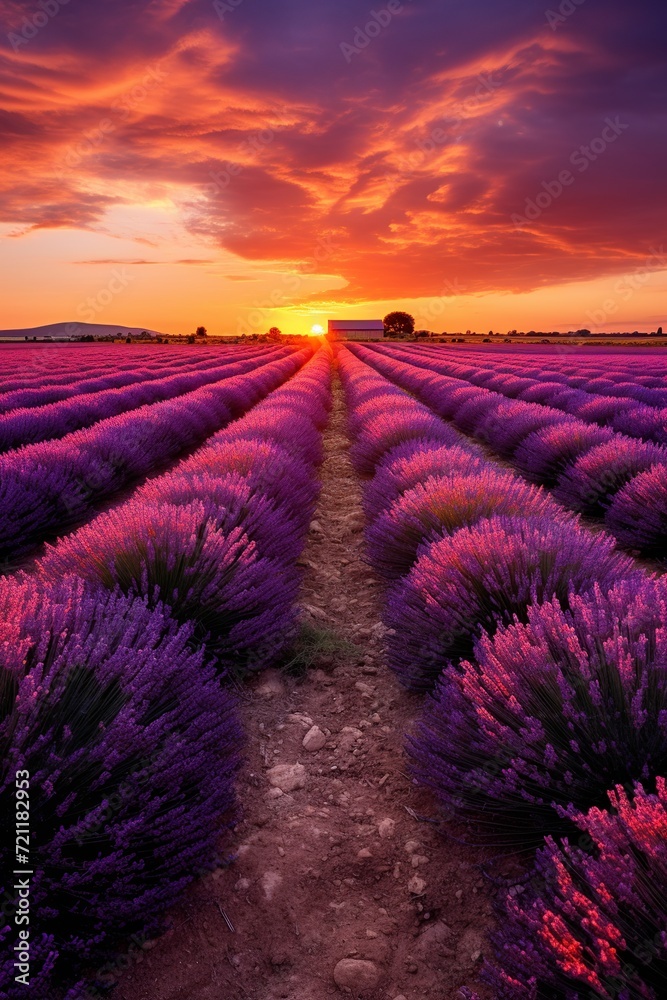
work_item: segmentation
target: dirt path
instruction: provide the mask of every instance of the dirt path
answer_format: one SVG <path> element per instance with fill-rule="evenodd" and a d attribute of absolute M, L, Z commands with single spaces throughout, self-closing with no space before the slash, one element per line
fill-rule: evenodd
<path fill-rule="evenodd" d="M 248 741 L 248 763 L 239 788 L 245 818 L 236 832 L 238 861 L 195 885 L 173 917 L 173 926 L 123 977 L 114 995 L 121 1000 L 301 1000 L 360 994 L 366 999 L 455 1000 L 462 985 L 474 985 L 492 905 L 477 866 L 481 856 L 439 836 L 435 825 L 414 817 L 436 815 L 430 797 L 417 790 L 406 776 L 402 749 L 404 733 L 418 713 L 421 700 L 401 690 L 383 662 L 380 587 L 364 560 L 360 485 L 349 462 L 342 391 L 337 384 L 333 418 L 327 432 L 322 495 L 302 562 L 306 568 L 302 603 L 311 620 L 355 644 L 357 651 L 326 656 L 302 680 L 272 672 L 262 675 L 245 694 L 243 712 Z"/>

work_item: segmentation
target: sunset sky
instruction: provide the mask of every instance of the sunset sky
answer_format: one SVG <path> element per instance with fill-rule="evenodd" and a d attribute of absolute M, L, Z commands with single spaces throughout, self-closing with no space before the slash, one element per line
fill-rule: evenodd
<path fill-rule="evenodd" d="M 201 322 L 214 334 L 265 332 L 271 325 L 302 334 L 329 318 L 374 318 L 405 307 L 429 330 L 654 329 L 667 323 L 667 248 L 665 180 L 667 121 L 667 5 L 657 0 L 520 0 L 297 0 L 0 0 L 2 170 L 0 174 L 1 329 L 69 320 L 142 326 L 165 332 L 190 332 Z"/>

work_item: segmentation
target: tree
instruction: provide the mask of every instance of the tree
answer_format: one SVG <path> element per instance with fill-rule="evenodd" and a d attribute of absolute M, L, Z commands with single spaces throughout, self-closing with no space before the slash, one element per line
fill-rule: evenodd
<path fill-rule="evenodd" d="M 274 326 L 269 329 L 268 333 L 268 337 L 272 340 L 279 340 L 282 335 L 281 330 L 275 326 Z"/>
<path fill-rule="evenodd" d="M 195 337 L 199 340 L 205 339 L 207 335 L 207 329 L 203 326 L 198 326 L 195 333 Z"/>
<path fill-rule="evenodd" d="M 413 334 L 415 326 L 415 321 L 413 316 L 405 312 L 399 311 L 393 311 L 386 315 L 383 321 L 386 334 L 392 336 L 409 336 Z"/>

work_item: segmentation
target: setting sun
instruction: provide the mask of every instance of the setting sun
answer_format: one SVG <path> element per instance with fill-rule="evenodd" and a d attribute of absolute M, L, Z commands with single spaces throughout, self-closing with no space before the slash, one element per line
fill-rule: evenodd
<path fill-rule="evenodd" d="M 320 336 L 324 334 L 324 327 L 320 324 L 314 324 L 311 328 L 310 335 L 316 335 Z"/>

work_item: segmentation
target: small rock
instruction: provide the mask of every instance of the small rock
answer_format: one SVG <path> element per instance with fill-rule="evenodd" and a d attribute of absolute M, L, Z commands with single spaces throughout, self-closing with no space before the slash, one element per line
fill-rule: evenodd
<path fill-rule="evenodd" d="M 267 772 L 267 776 L 271 785 L 276 788 L 278 788 L 283 792 L 290 792 L 305 787 L 306 783 L 306 771 L 304 766 L 300 764 L 281 764 L 273 767 Z"/>
<path fill-rule="evenodd" d="M 269 699 L 283 695 L 285 692 L 285 685 L 279 673 L 274 670 L 266 670 L 260 683 L 255 690 L 258 695 L 264 698 Z"/>
<path fill-rule="evenodd" d="M 313 727 L 313 722 L 312 718 L 304 714 L 300 713 L 292 713 L 287 716 L 288 722 L 295 723 L 299 723 L 303 725 L 308 728 Z"/>
<path fill-rule="evenodd" d="M 374 939 L 378 937 L 378 932 L 374 930 L 370 929 L 367 929 L 365 933 L 366 933 L 366 937 L 370 939 Z"/>
<path fill-rule="evenodd" d="M 420 865 L 426 864 L 429 862 L 429 858 L 426 856 L 414 854 L 411 858 L 412 867 L 417 867 Z"/>
<path fill-rule="evenodd" d="M 324 747 L 326 743 L 326 736 L 317 725 L 313 725 L 306 734 L 303 739 L 302 744 L 305 749 L 310 752 L 314 752 L 318 751 Z"/>
<path fill-rule="evenodd" d="M 475 963 L 480 957 L 482 953 L 484 945 L 483 937 L 481 933 L 473 928 L 469 928 L 463 934 L 458 943 L 457 952 L 457 959 L 460 964 L 469 967 L 471 963 Z"/>
<path fill-rule="evenodd" d="M 370 716 L 371 721 L 375 724 L 377 725 L 378 724 L 382 721 L 380 715 L 377 713 L 375 713 Z"/>
<path fill-rule="evenodd" d="M 463 896 L 463 890 L 457 890 L 455 894 L 455 897 L 459 900 L 461 900 Z"/>
<path fill-rule="evenodd" d="M 366 860 L 372 858 L 372 854 L 369 849 L 363 848 L 357 854 L 357 858 L 362 860 Z"/>
<path fill-rule="evenodd" d="M 280 788 L 276 787 L 272 787 L 267 793 L 267 798 L 272 799 L 277 799 L 283 796 L 283 792 Z"/>
<path fill-rule="evenodd" d="M 362 693 L 362 697 L 372 697 L 374 693 L 374 689 L 369 685 L 361 681 L 355 682 L 355 688 Z"/>
<path fill-rule="evenodd" d="M 414 854 L 419 848 L 421 846 L 419 842 L 415 840 L 410 840 L 405 843 L 404 848 L 406 852 L 410 855 Z"/>
<path fill-rule="evenodd" d="M 379 836 L 383 839 L 389 839 L 394 836 L 396 824 L 395 820 L 388 818 L 384 818 L 378 825 Z"/>
<path fill-rule="evenodd" d="M 322 533 L 322 528 L 320 523 L 316 519 L 312 519 L 310 526 L 310 531 Z"/>
<path fill-rule="evenodd" d="M 282 877 L 279 873 L 272 871 L 268 871 L 262 876 L 261 883 L 264 893 L 266 899 L 270 901 L 272 898 L 276 890 L 282 882 Z"/>
<path fill-rule="evenodd" d="M 319 619 L 328 620 L 329 616 L 322 608 L 304 603 L 303 607 L 311 616 Z"/>
<path fill-rule="evenodd" d="M 416 895 L 420 895 L 426 890 L 426 884 L 425 880 L 417 876 L 413 876 L 408 883 L 408 888 L 410 892 Z"/>
<path fill-rule="evenodd" d="M 333 975 L 336 986 L 349 989 L 356 993 L 374 989 L 378 984 L 380 976 L 377 966 L 372 962 L 366 960 L 352 959 L 347 958 L 339 961 L 335 967 Z"/>
<path fill-rule="evenodd" d="M 360 729 L 349 727 L 344 727 L 340 733 L 338 741 L 339 750 L 346 751 L 350 749 L 358 739 L 362 737 L 363 733 Z"/>
<path fill-rule="evenodd" d="M 417 957 L 429 961 L 435 957 L 454 956 L 454 952 L 451 948 L 453 933 L 450 927 L 443 921 L 437 921 L 426 926 L 418 938 L 415 949 Z"/>

